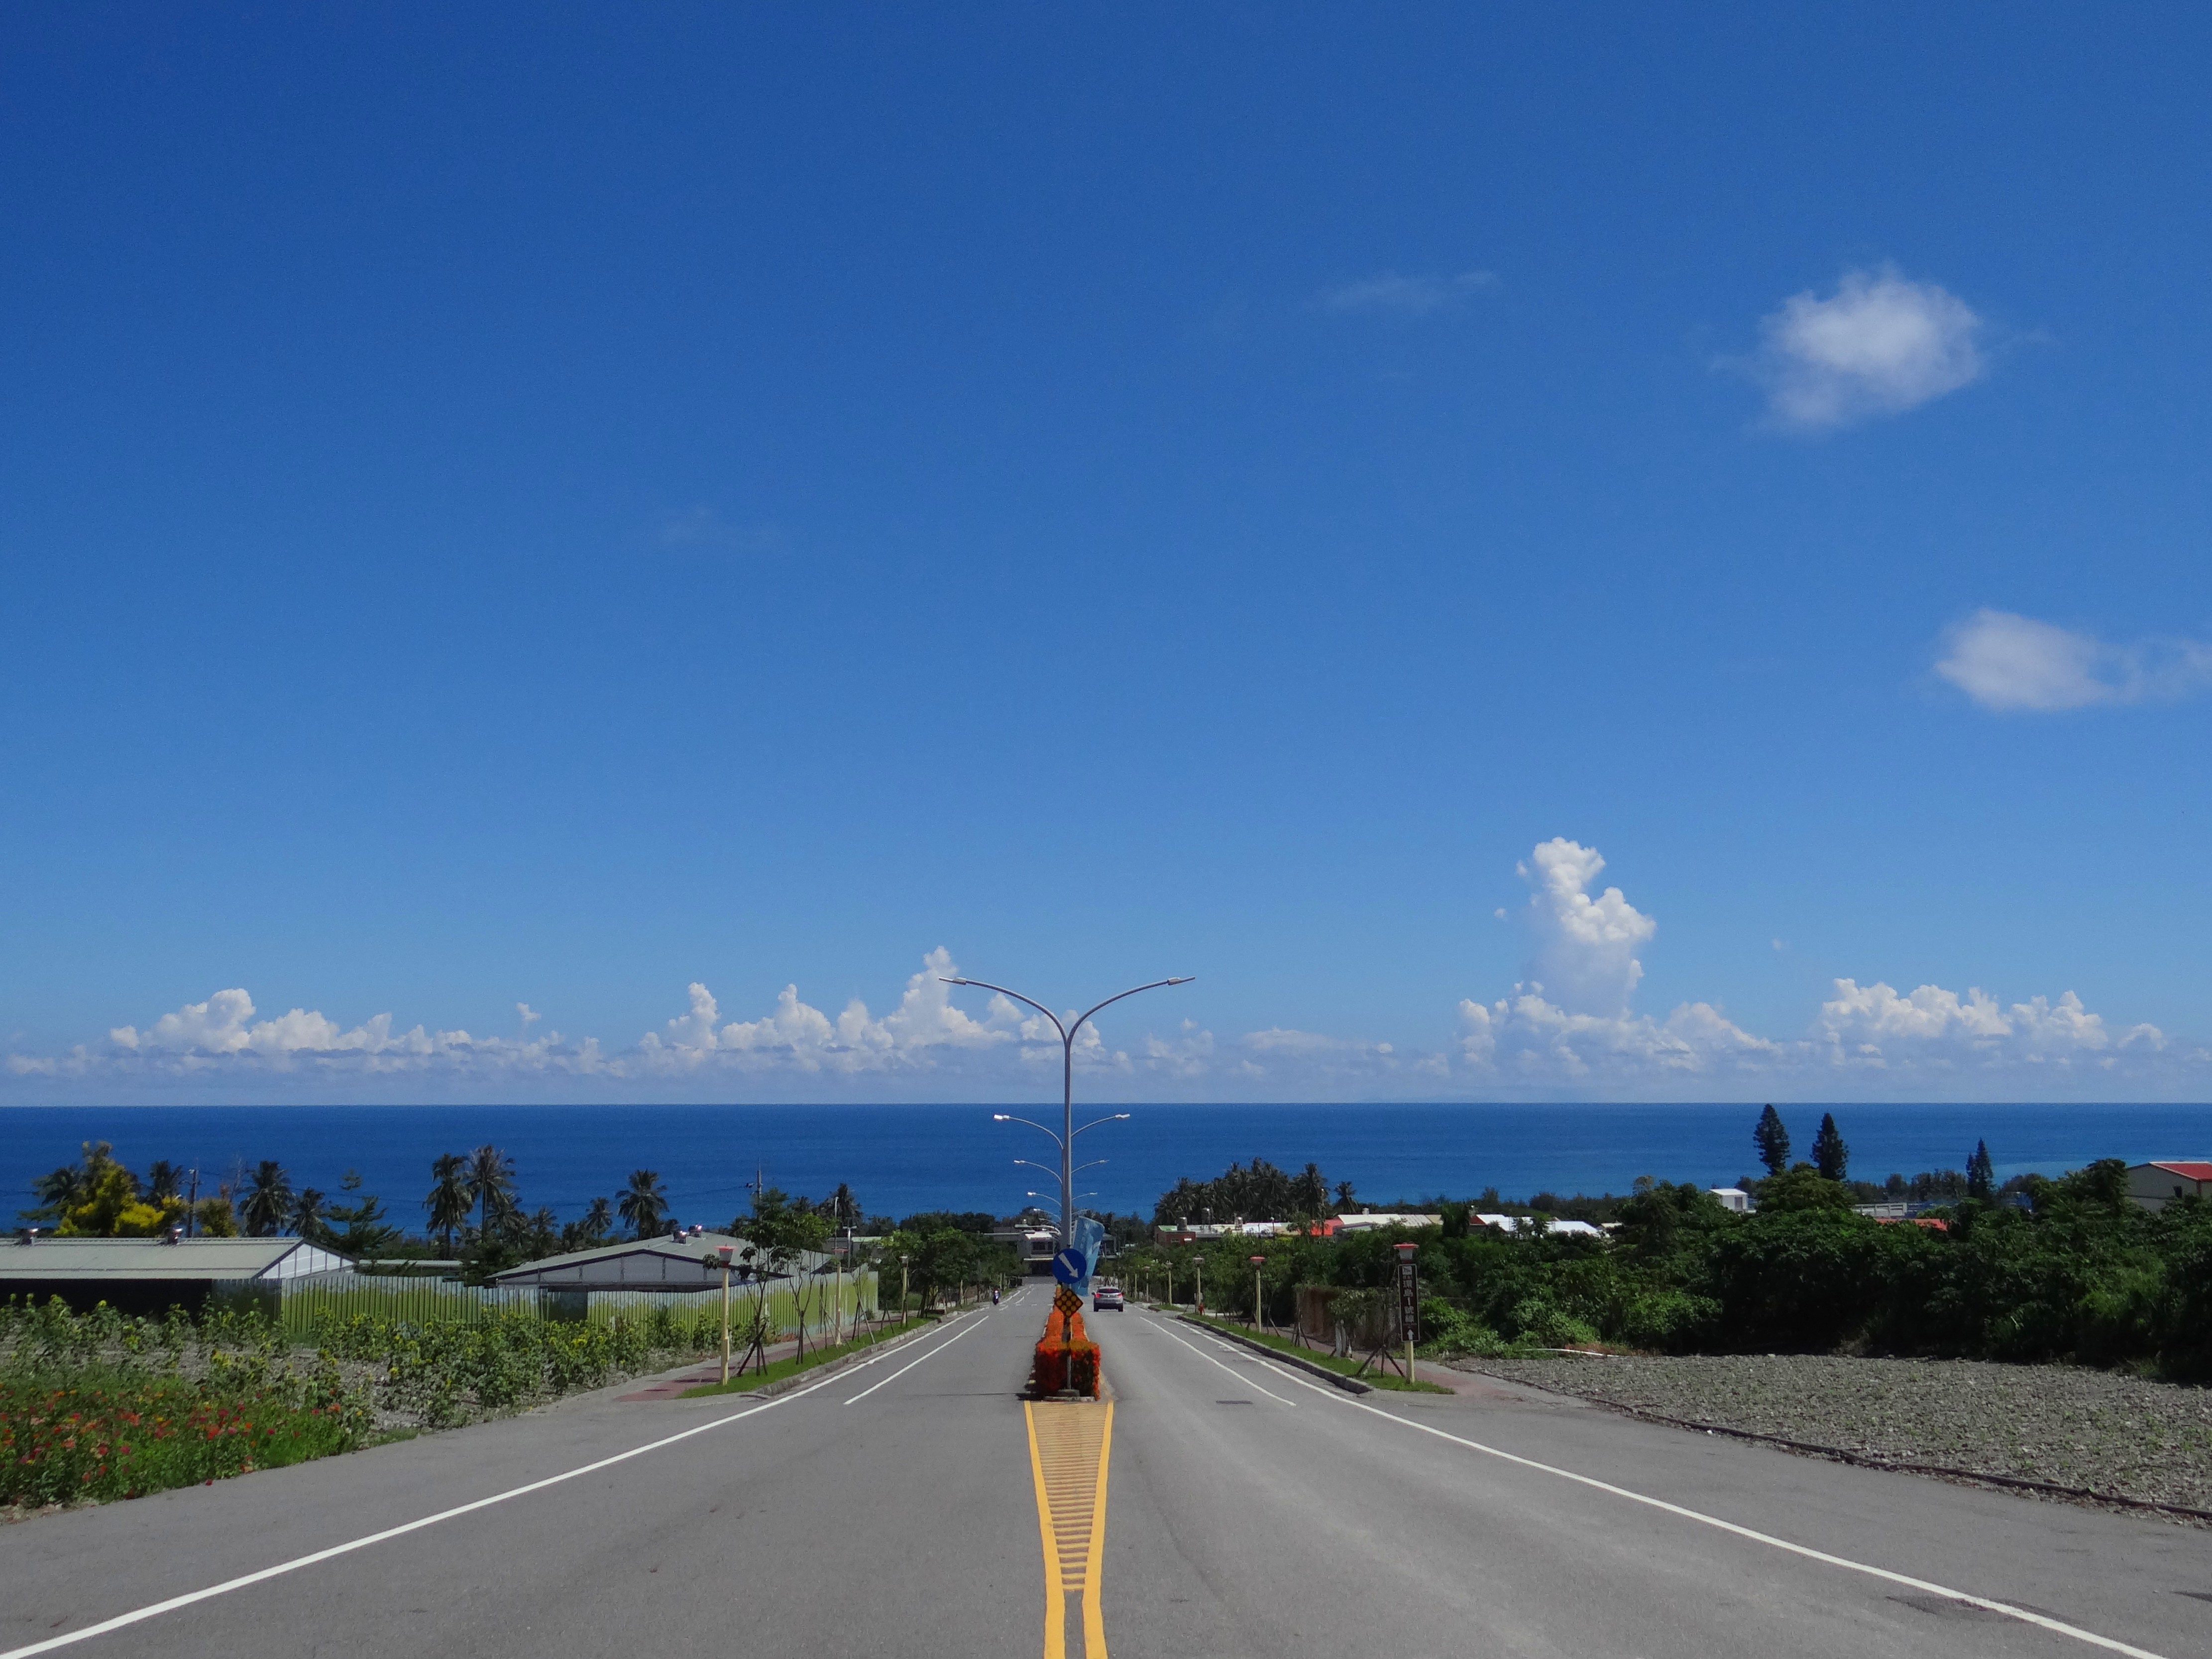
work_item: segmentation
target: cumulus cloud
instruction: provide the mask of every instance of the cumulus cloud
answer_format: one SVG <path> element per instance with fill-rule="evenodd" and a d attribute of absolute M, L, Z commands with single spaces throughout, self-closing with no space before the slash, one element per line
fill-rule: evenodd
<path fill-rule="evenodd" d="M 2110 1022 L 2070 990 L 2006 1000 L 1988 991 L 1841 978 L 1796 1036 L 1767 1036 L 1746 1029 L 1712 1000 L 1685 1000 L 1662 1015 L 1632 1006 L 1658 924 L 1614 886 L 1597 886 L 1606 862 L 1595 848 L 1561 836 L 1537 845 L 1521 863 L 1534 949 L 1528 978 L 1504 995 L 1461 998 L 1449 1046 L 1437 1051 L 1277 1024 L 1223 1041 L 1194 1018 L 1116 1042 L 1087 1024 L 1075 1055 L 1101 1097 L 1310 1099 L 1492 1097 L 1624 1098 L 1838 1097 L 1839 1076 L 1850 1094 L 1917 1098 L 2062 1096 L 2199 1098 L 2212 1077 L 2212 1053 L 2145 1024 Z M 625 1048 L 546 1032 L 528 1040 L 475 1037 L 464 1030 L 398 1029 L 389 1012 L 349 1024 L 303 1007 L 262 1018 L 245 989 L 234 988 L 62 1052 L 0 1056 L 0 1085 L 36 1099 L 80 1083 L 109 1099 L 131 1081 L 219 1098 L 263 1077 L 288 1100 L 311 1098 L 315 1079 L 375 1100 L 474 1088 L 492 1097 L 854 1099 L 1057 1097 L 1061 1050 L 1050 1023 L 1002 996 L 947 986 L 954 959 L 943 949 L 930 951 L 880 1017 L 857 998 L 834 1013 L 808 1004 L 793 983 L 753 1018 L 729 1018 L 704 981 L 689 985 L 679 1010 Z M 544 1023 L 517 1004 L 525 1036 Z"/>
<path fill-rule="evenodd" d="M 783 988 L 774 1012 L 757 1020 L 722 1023 L 716 1000 L 703 983 L 689 986 L 690 1011 L 666 1023 L 666 1036 L 648 1031 L 638 1045 L 639 1063 L 647 1071 L 691 1071 L 720 1060 L 745 1070 L 788 1065 L 804 1072 L 827 1070 L 848 1073 L 923 1063 L 943 1051 L 970 1051 L 1042 1041 L 1050 1030 L 1041 1020 L 1023 1021 L 1016 1004 L 994 994 L 984 1019 L 978 1020 L 954 1004 L 946 980 L 957 975 L 950 954 L 941 947 L 925 957 L 923 969 L 910 977 L 897 1008 L 878 1019 L 856 998 L 833 1019 L 800 999 L 795 983 Z M 1078 1057 L 1093 1057 L 1100 1042 L 1094 1027 L 1085 1027 Z"/>
<path fill-rule="evenodd" d="M 2212 646 L 2185 639 L 2161 639 L 2121 646 L 2016 614 L 1984 608 L 1948 629 L 1935 671 L 1982 708 L 1996 712 L 2046 712 L 2173 699 L 2200 690 L 2212 682 Z"/>
<path fill-rule="evenodd" d="M 2175 1050 L 2158 1028 L 2142 1023 L 2116 1032 L 2072 991 L 2006 1004 L 1978 988 L 1962 994 L 1929 984 L 1903 995 L 1884 982 L 1838 979 L 1806 1036 L 1773 1040 L 1744 1030 L 1709 1001 L 1683 1002 L 1662 1018 L 1629 1006 L 1643 968 L 1634 953 L 1656 937 L 1656 920 L 1633 908 L 1617 887 L 1590 896 L 1604 862 L 1595 849 L 1559 837 L 1538 846 L 1518 869 L 1534 890 L 1528 913 L 1539 944 L 1530 980 L 1504 998 L 1459 1002 L 1458 1075 L 1496 1086 L 1585 1094 L 1718 1096 L 1732 1085 L 1783 1092 L 1795 1085 L 1814 1090 L 1838 1068 L 1859 1073 L 1858 1087 L 1922 1089 L 2063 1087 L 2069 1079 L 2113 1078 L 2131 1061 L 2143 1078 L 2204 1077 L 2212 1058 L 2201 1049 Z"/>
<path fill-rule="evenodd" d="M 1496 275 L 1486 270 L 1470 270 L 1454 275 L 1401 275 L 1388 272 L 1337 286 L 1317 295 L 1315 303 L 1325 310 L 1350 313 L 1383 314 L 1417 318 L 1437 313 L 1497 283 Z"/>
<path fill-rule="evenodd" d="M 1531 972 L 1535 989 L 1565 1008 L 1584 1013 L 1616 1014 L 1626 1009 L 1644 970 L 1634 952 L 1656 935 L 1656 921 L 1630 906 L 1619 886 L 1608 887 L 1594 898 L 1588 890 L 1606 866 L 1597 851 L 1559 836 L 1538 845 L 1516 870 L 1533 889 L 1528 912 L 1536 945 Z"/>
<path fill-rule="evenodd" d="M 1826 1061 L 1832 1066 L 1882 1070 L 1901 1064 L 1953 1070 L 1960 1066 L 2112 1067 L 2119 1054 L 2133 1048 L 2156 1054 L 2167 1047 L 2165 1035 L 2154 1025 L 2139 1023 L 2117 1036 L 2069 990 L 2054 1003 L 2039 995 L 2007 1007 L 1978 987 L 1964 994 L 1927 984 L 1903 995 L 1881 981 L 1863 988 L 1850 978 L 1834 981 L 1834 995 L 1820 1007 L 1820 1032 Z"/>
<path fill-rule="evenodd" d="M 1808 290 L 1791 296 L 1761 322 L 1762 352 L 1758 368 L 1768 386 L 1771 416 L 1785 428 L 1809 430 L 1838 428 L 1878 415 L 1899 413 L 1963 387 L 1984 372 L 1977 339 L 1983 320 L 1964 302 L 1938 285 L 1906 280 L 1892 266 L 1844 273 L 1834 294 L 1823 299 Z"/>

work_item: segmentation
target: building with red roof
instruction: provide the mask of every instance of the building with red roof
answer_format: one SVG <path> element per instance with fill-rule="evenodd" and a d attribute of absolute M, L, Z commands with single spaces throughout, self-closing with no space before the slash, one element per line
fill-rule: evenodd
<path fill-rule="evenodd" d="M 2130 1197 L 2154 1212 L 2176 1199 L 2191 1196 L 2212 1200 L 2212 1160 L 2160 1160 L 2131 1165 L 2127 1171 Z"/>

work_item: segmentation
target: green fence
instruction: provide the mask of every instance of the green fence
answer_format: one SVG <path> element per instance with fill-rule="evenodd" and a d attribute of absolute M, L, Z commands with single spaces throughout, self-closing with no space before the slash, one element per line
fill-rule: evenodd
<path fill-rule="evenodd" d="M 347 1270 L 284 1282 L 278 1312 L 287 1333 L 301 1340 L 310 1335 L 319 1317 L 357 1316 L 420 1323 L 446 1322 L 474 1323 L 504 1315 L 610 1323 L 618 1316 L 669 1307 L 693 1316 L 720 1317 L 720 1288 L 699 1291 L 635 1290 L 588 1291 L 467 1286 L 456 1281 L 361 1275 Z M 878 1311 L 878 1281 L 874 1273 L 843 1277 L 841 1287 L 829 1279 L 811 1278 L 805 1286 L 805 1324 L 810 1338 L 830 1328 L 834 1299 L 838 1325 Z M 769 1291 L 769 1313 L 778 1329 L 787 1334 L 797 1331 L 802 1321 L 799 1291 L 786 1280 Z M 759 1291 L 753 1286 L 732 1286 L 732 1317 L 749 1313 Z"/>

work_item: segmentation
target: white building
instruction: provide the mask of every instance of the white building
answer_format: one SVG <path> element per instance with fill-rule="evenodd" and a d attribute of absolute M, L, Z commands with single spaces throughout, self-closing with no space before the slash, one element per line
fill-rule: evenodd
<path fill-rule="evenodd" d="M 1741 1188 L 1727 1187 L 1709 1189 L 1724 1208 L 1733 1212 L 1748 1213 L 1753 1207 L 1749 1194 Z"/>

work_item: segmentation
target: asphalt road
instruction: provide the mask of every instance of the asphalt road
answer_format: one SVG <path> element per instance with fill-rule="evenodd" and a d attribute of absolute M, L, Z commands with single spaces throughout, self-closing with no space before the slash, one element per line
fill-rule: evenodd
<path fill-rule="evenodd" d="M 1183 1325 L 1139 1311 L 1097 1316 L 1114 1397 L 1093 1632 L 1120 1658 L 1346 1654 L 1590 1656 L 2154 1654 L 2179 1659 L 2212 1650 L 2212 1532 L 1842 1466 L 1644 1424 L 1500 1385 L 1455 1396 L 1351 1396 Z M 578 1401 L 512 1419 L 196 1489 L 0 1528 L 0 1657 L 329 1550 L 339 1552 L 48 1651 L 259 1659 L 261 1656 L 462 1653 L 491 1658 L 686 1653 L 908 1656 L 1040 1654 L 1061 1591 L 1044 1581 L 1047 1547 L 1066 1551 L 1066 1652 L 1085 1655 L 1080 1560 L 1103 1407 L 1024 1408 L 1016 1395 L 1046 1304 L 1035 1291 L 775 1402 Z M 2064 1628 L 2042 1626 L 1872 1574 L 1866 1568 L 2021 1608 Z"/>

